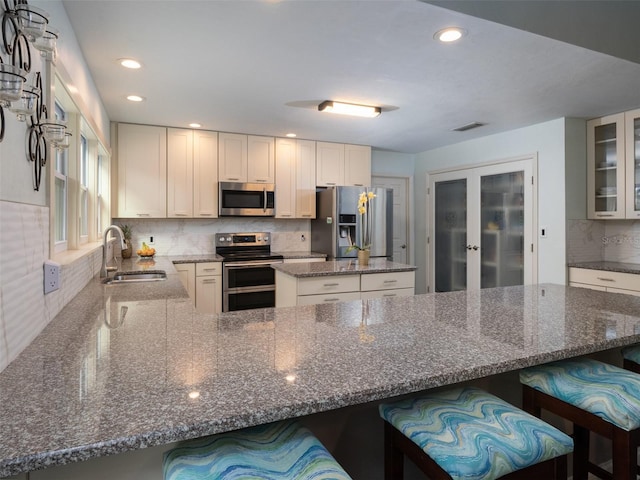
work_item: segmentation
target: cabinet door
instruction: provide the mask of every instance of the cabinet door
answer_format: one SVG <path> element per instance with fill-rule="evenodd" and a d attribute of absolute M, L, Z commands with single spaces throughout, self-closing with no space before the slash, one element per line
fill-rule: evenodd
<path fill-rule="evenodd" d="M 296 177 L 295 200 L 295 216 L 298 218 L 307 218 L 311 219 L 316 217 L 316 141 L 298 140 L 296 148 Z"/>
<path fill-rule="evenodd" d="M 275 150 L 274 146 L 275 142 L 273 137 L 253 136 L 248 136 L 248 157 L 247 176 L 248 182 L 263 183 L 269 183 L 273 184 L 275 181 Z"/>
<path fill-rule="evenodd" d="M 296 157 L 297 141 L 292 139 L 284 138 L 278 138 L 276 141 L 276 183 L 275 196 L 276 218 L 291 218 L 295 217 L 296 211 Z M 314 186 L 314 196 L 315 194 L 315 184 Z"/>
<path fill-rule="evenodd" d="M 219 181 L 242 182 L 247 182 L 247 177 L 248 154 L 247 151 L 247 135 L 228 133 L 219 133 Z"/>
<path fill-rule="evenodd" d="M 118 203 L 116 211 L 119 218 L 165 218 L 167 213 L 166 201 L 167 183 L 167 129 L 163 127 L 127 124 L 117 125 L 118 143 L 117 147 L 118 155 L 117 162 L 118 176 Z"/>
<path fill-rule="evenodd" d="M 201 276 L 196 278 L 196 310 L 200 313 L 220 313 L 222 310 L 222 283 L 221 276 Z"/>
<path fill-rule="evenodd" d="M 345 145 L 345 176 L 344 185 L 351 186 L 371 186 L 371 147 L 358 145 Z"/>
<path fill-rule="evenodd" d="M 628 112 L 625 112 L 625 144 L 626 154 L 625 158 L 626 164 L 626 218 L 640 218 L 640 109 Z"/>
<path fill-rule="evenodd" d="M 174 264 L 175 268 L 183 285 L 187 291 L 189 296 L 192 301 L 195 301 L 196 296 L 195 295 L 195 264 L 191 263 L 184 264 Z"/>
<path fill-rule="evenodd" d="M 194 131 L 193 163 L 194 167 L 193 198 L 194 217 L 217 218 L 218 214 L 218 136 L 217 132 L 202 131 Z"/>
<path fill-rule="evenodd" d="M 625 171 L 624 148 L 624 114 L 617 114 L 593 120 L 587 122 L 587 151 L 588 217 L 592 219 L 617 219 L 625 217 Z"/>
<path fill-rule="evenodd" d="M 316 145 L 316 186 L 335 186 L 344 184 L 344 145 L 342 144 L 323 142 L 317 142 Z"/>
<path fill-rule="evenodd" d="M 167 185 L 167 217 L 171 218 L 180 217 L 193 217 L 193 131 L 189 130 L 169 128 L 167 132 L 167 162 L 168 166 Z"/>

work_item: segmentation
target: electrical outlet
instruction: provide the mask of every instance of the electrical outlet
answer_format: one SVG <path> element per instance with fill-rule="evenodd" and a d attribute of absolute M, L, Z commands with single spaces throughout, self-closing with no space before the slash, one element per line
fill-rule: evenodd
<path fill-rule="evenodd" d="M 47 294 L 56 290 L 60 289 L 60 275 L 61 265 L 53 261 L 47 260 L 44 264 L 44 293 Z"/>
<path fill-rule="evenodd" d="M 155 241 L 154 243 L 154 236 L 150 236 L 149 239 L 148 244 L 150 245 L 154 245 Z"/>
<path fill-rule="evenodd" d="M 301 234 L 301 240 L 303 243 L 306 239 L 305 235 L 303 234 Z"/>

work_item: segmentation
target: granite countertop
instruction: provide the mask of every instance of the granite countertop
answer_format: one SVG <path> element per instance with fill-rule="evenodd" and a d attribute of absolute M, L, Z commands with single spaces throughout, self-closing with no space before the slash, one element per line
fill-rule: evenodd
<path fill-rule="evenodd" d="M 323 253 L 312 252 L 302 251 L 294 251 L 280 252 L 276 251 L 272 253 L 283 255 L 284 259 L 293 259 L 316 258 L 327 258 L 327 255 Z"/>
<path fill-rule="evenodd" d="M 95 278 L 60 313 L 15 361 L 0 373 L 0 477 L 259 424 L 369 402 L 513 370 L 558 359 L 582 355 L 640 342 L 640 297 L 555 285 L 518 286 L 469 292 L 442 293 L 318 305 L 206 315 L 196 313 L 168 259 L 158 258 L 153 268 L 167 267 L 168 281 L 125 285 L 105 285 Z"/>
<path fill-rule="evenodd" d="M 363 266 L 358 263 L 356 259 L 334 261 L 284 264 L 276 264 L 271 267 L 276 270 L 297 278 L 310 277 L 316 277 L 342 275 L 364 274 L 415 271 L 417 267 L 413 266 L 389 261 L 384 258 L 371 258 L 368 266 Z"/>
<path fill-rule="evenodd" d="M 605 261 L 595 261 L 591 262 L 585 262 L 569 263 L 568 266 L 571 267 L 588 269 L 635 274 L 640 274 L 640 264 L 632 263 L 615 262 Z"/>

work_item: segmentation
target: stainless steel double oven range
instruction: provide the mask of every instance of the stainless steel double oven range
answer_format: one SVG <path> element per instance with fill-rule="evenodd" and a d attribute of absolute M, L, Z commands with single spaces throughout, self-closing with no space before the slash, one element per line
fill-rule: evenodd
<path fill-rule="evenodd" d="M 257 233 L 219 233 L 215 235 L 216 253 L 223 257 L 223 312 L 275 306 L 275 271 L 271 268 L 272 264 L 283 262 L 283 255 L 271 254 L 271 235 L 267 232 Z"/>

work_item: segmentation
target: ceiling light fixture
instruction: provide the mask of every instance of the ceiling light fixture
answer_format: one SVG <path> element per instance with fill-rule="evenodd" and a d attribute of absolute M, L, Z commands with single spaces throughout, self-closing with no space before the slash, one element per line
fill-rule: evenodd
<path fill-rule="evenodd" d="M 379 107 L 370 106 L 346 103 L 338 102 L 328 100 L 321 103 L 318 107 L 319 111 L 339 114 L 372 118 L 379 116 L 381 113 L 381 108 Z"/>
<path fill-rule="evenodd" d="M 142 65 L 141 64 L 141 63 L 133 59 L 129 58 L 122 58 L 117 61 L 120 63 L 121 67 L 122 66 L 129 69 L 140 69 Z"/>
<path fill-rule="evenodd" d="M 294 138 L 297 137 L 297 134 L 293 133 L 288 133 L 287 132 L 286 137 L 290 138 Z"/>
<path fill-rule="evenodd" d="M 195 123 L 191 123 L 188 125 L 192 128 L 200 128 L 203 126 L 199 123 L 197 123 L 193 122 Z"/>
<path fill-rule="evenodd" d="M 445 43 L 449 43 L 454 42 L 466 35 L 466 30 L 458 27 L 450 27 L 437 31 L 433 38 L 439 41 Z"/>
<path fill-rule="evenodd" d="M 140 102 L 144 101 L 144 97 L 143 97 L 136 95 L 129 95 L 126 97 L 128 101 L 135 102 Z"/>

